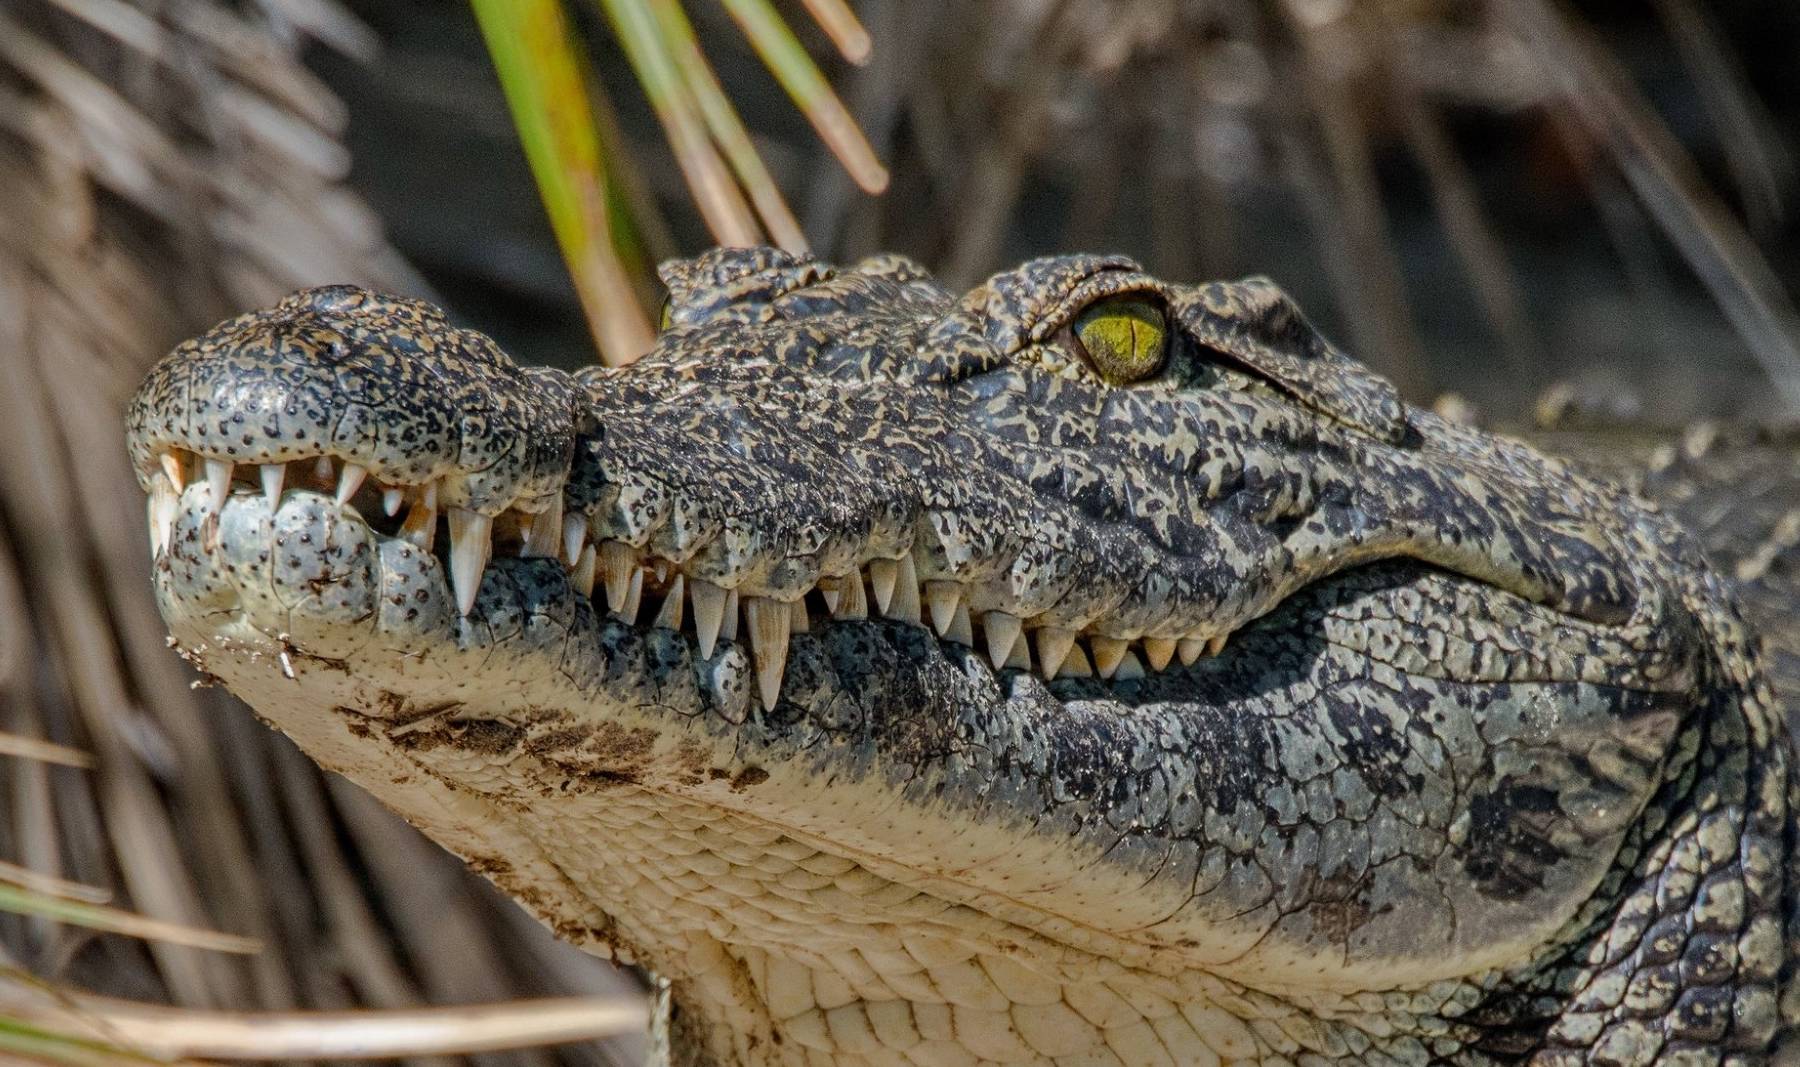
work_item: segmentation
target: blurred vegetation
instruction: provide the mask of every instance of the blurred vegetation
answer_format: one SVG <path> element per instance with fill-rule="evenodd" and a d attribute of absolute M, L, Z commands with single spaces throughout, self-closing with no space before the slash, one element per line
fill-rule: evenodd
<path fill-rule="evenodd" d="M 354 0 L 9 0 L 0 14 L 0 426 L 0 754 L 0 782 L 0 984 L 0 1051 L 56 1062 L 104 1062 L 121 1034 L 164 1059 L 239 1046 L 179 1046 L 156 1035 L 209 1033 L 220 1042 L 312 1026 L 313 1043 L 264 1046 L 287 1057 L 390 1017 L 289 1015 L 583 994 L 628 1036 L 538 1052 L 477 1054 L 482 1064 L 640 1063 L 638 980 L 573 951 L 353 788 L 324 775 L 225 694 L 191 690 L 151 605 L 138 494 L 119 445 L 119 411 L 147 363 L 182 337 L 300 285 L 347 280 L 438 297 L 531 360 L 626 360 L 648 344 L 654 261 L 713 242 L 770 241 L 844 260 L 884 248 L 912 254 L 960 285 L 1025 256 L 1069 249 L 1124 250 L 1172 279 L 1269 272 L 1417 401 L 1452 388 L 1498 414 L 1521 414 L 1553 379 L 1558 405 L 1644 423 L 1711 415 L 1790 416 L 1800 408 L 1793 297 L 1800 275 L 1794 151 L 1800 143 L 1800 86 L 1787 76 L 1800 39 L 1800 8 L 1773 0 L 1558 3 L 1553 0 L 872 0 L 771 5 L 765 0 Z M 566 998 L 459 1018 L 477 1028 L 429 1048 L 496 1048 L 497 1032 L 569 1035 Z M 255 939 L 255 954 L 210 952 L 241 942 L 141 941 L 50 922 L 45 910 L 142 934 L 207 929 Z"/>
<path fill-rule="evenodd" d="M 835 79 L 894 177 L 886 196 L 867 197 L 792 112 L 719 6 L 687 5 L 719 80 L 740 103 L 775 184 L 797 205 L 811 247 L 840 260 L 886 249 L 915 255 L 959 286 L 1022 257 L 1078 247 L 1126 251 L 1169 278 L 1271 273 L 1299 294 L 1308 310 L 1420 401 L 1451 388 L 1504 415 L 1524 412 L 1535 389 L 1562 375 L 1622 416 L 1660 420 L 1792 410 L 1796 398 L 1794 156 L 1800 93 L 1783 71 L 1800 39 L 1800 9 L 1771 2 L 1601 4 L 1334 0 L 876 2 L 857 5 L 876 47 L 856 70 L 804 19 L 793 27 Z M 356 103 L 354 181 L 376 201 L 400 243 L 458 303 L 537 359 L 578 359 L 584 345 L 542 326 L 578 304 L 513 196 L 517 149 L 483 92 L 485 58 L 457 10 L 365 5 L 393 48 L 382 70 L 330 67 Z M 649 259 L 740 236 L 683 202 L 699 178 L 680 179 L 687 138 L 665 132 L 629 77 L 634 66 L 594 4 L 566 4 L 572 35 L 593 55 L 589 92 L 611 116 L 616 161 Z M 471 207 L 453 219 L 410 209 L 422 184 Z M 437 161 L 480 160 L 445 189 Z"/>

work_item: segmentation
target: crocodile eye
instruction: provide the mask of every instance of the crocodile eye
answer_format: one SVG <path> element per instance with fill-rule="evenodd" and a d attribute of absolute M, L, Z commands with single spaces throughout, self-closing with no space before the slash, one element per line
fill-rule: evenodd
<path fill-rule="evenodd" d="M 1164 312 L 1159 304 L 1139 296 L 1123 296 L 1102 301 L 1088 307 L 1074 321 L 1072 331 L 1075 344 L 1104 379 L 1112 384 L 1121 385 L 1143 380 L 1160 369 L 1164 361 L 1167 344 L 1167 328 Z"/>
<path fill-rule="evenodd" d="M 672 325 L 673 303 L 672 294 L 666 293 L 663 298 L 658 315 L 658 322 L 657 327 L 658 331 L 665 331 Z"/>

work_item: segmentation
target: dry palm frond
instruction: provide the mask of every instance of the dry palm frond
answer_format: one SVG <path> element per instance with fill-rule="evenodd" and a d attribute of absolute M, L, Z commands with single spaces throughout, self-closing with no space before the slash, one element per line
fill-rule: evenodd
<path fill-rule="evenodd" d="M 53 982 L 182 1007 L 240 1012 L 501 1001 L 531 993 L 637 993 L 630 979 L 557 944 L 433 846 L 350 791 L 338 788 L 222 693 L 189 690 L 191 674 L 167 649 L 150 595 L 141 499 L 119 444 L 122 406 L 146 364 L 183 336 L 301 285 L 349 280 L 417 293 L 422 286 L 384 241 L 369 207 L 345 188 L 344 107 L 295 57 L 307 39 L 366 53 L 371 36 L 329 0 L 274 0 L 250 6 L 201 0 L 130 4 L 109 0 L 21 0 L 0 13 L 0 291 L 0 593 L 0 724 L 11 752 L 51 744 L 91 754 L 91 770 L 0 759 L 0 858 L 44 878 L 38 889 L 78 882 L 159 923 L 226 931 L 264 946 L 248 957 L 83 933 L 33 917 L 0 917 L 0 937 L 12 962 Z M 515 1063 L 598 1062 L 595 1052 L 525 1054 Z M 431 923 L 420 922 L 394 894 L 432 902 Z"/>

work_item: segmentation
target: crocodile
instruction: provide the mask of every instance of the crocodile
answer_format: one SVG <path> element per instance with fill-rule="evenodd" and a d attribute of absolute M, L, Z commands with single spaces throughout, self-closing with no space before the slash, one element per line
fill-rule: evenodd
<path fill-rule="evenodd" d="M 900 256 L 840 267 L 767 249 L 730 249 L 664 266 L 668 298 L 655 348 L 627 368 L 526 368 L 428 303 L 341 286 L 302 291 L 181 345 L 150 371 L 128 412 L 129 453 L 147 497 L 156 595 L 176 649 L 325 767 L 357 782 L 519 901 L 564 939 L 657 976 L 660 1054 L 679 1065 L 1615 1064 L 1769 1064 L 1800 1021 L 1796 780 L 1780 704 L 1732 586 L 1675 521 L 1631 491 L 1517 441 L 1404 405 L 1391 385 L 1335 346 L 1267 279 L 1171 285 L 1117 256 L 1036 259 L 957 296 Z"/>

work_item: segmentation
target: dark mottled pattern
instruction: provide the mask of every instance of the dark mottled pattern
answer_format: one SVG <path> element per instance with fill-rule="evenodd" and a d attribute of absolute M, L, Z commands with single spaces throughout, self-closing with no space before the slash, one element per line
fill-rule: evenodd
<path fill-rule="evenodd" d="M 1020 859 L 962 872 L 994 895 L 964 909 L 1141 972 L 1214 974 L 1246 1012 L 1307 1019 L 1278 1040 L 1259 1029 L 1254 1063 L 1763 1064 L 1796 1018 L 1795 788 L 1785 730 L 1729 587 L 1681 532 L 1628 494 L 1527 448 L 1402 406 L 1390 386 L 1326 342 L 1268 281 L 1172 286 L 1115 257 L 1036 260 L 955 298 L 908 261 L 888 256 L 842 270 L 768 250 L 736 250 L 666 267 L 671 326 L 636 366 L 573 375 L 515 367 L 482 336 L 451 328 L 428 306 L 339 289 L 315 291 L 225 324 L 158 364 L 131 410 L 131 453 L 148 487 L 167 448 L 248 463 L 334 454 L 397 486 L 440 479 L 449 505 L 538 513 L 553 493 L 594 539 L 622 542 L 686 575 L 754 597 L 793 602 L 820 581 L 906 557 L 922 582 L 954 581 L 975 620 L 996 612 L 1093 640 L 1231 637 L 1220 654 L 1133 678 L 1042 680 L 897 619 L 835 620 L 792 635 L 780 702 L 759 706 L 744 645 L 726 642 L 706 661 L 686 634 L 604 615 L 548 559 L 495 560 L 469 617 L 459 619 L 428 554 L 377 533 L 318 494 L 290 493 L 276 512 L 241 494 L 213 518 L 187 501 L 158 565 L 159 594 L 175 628 L 224 612 L 378 682 L 421 707 L 468 686 L 559 676 L 569 708 L 474 708 L 508 729 L 479 735 L 484 756 L 531 753 L 570 777 L 481 784 L 533 818 L 555 818 L 543 795 L 622 786 L 718 799 L 721 809 L 803 821 L 829 839 L 834 813 L 868 802 L 924 828 L 925 845 L 887 840 L 888 858 L 925 876 L 992 835 L 1058 847 L 1086 874 L 1027 892 L 1038 871 Z M 1162 373 L 1129 388 L 1105 384 L 1069 342 L 1068 323 L 1093 302 L 1130 292 L 1162 304 L 1174 338 Z M 1177 903 L 1161 920 L 1115 930 L 1107 917 L 1129 911 L 1114 875 Z M 597 744 L 625 722 L 715 763 L 710 777 L 640 742 Z M 645 942 L 630 948 L 678 974 L 686 957 Z M 448 664 L 442 676 L 408 675 L 400 654 Z M 726 1008 L 692 992 L 685 1025 Z M 695 1058 L 751 1055 L 700 1036 Z"/>

